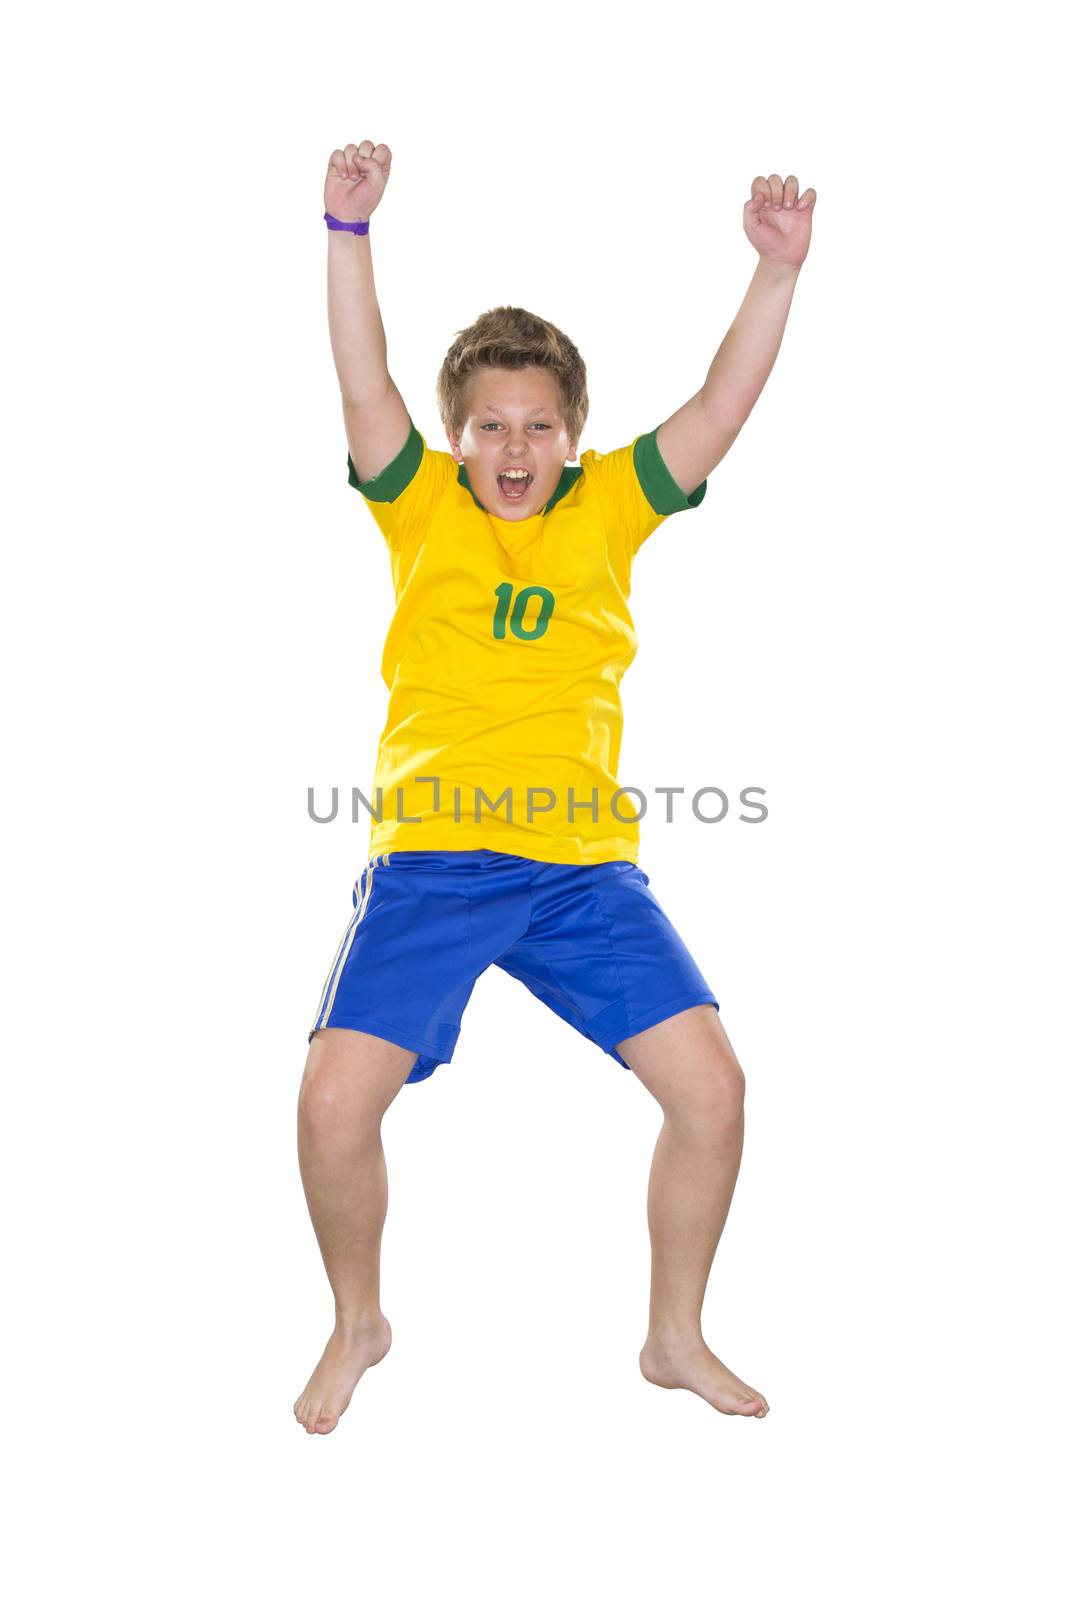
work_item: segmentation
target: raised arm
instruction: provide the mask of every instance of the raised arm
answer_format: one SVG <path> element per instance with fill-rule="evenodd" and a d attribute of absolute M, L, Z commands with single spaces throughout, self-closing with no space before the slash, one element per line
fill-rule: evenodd
<path fill-rule="evenodd" d="M 328 311 L 331 346 L 341 390 L 345 428 L 352 462 L 362 483 L 375 476 L 403 449 L 411 424 L 406 406 L 389 373 L 385 334 L 375 289 L 369 235 L 331 229 L 328 233 Z M 392 154 L 387 146 L 367 140 L 332 152 L 325 185 L 325 211 L 343 222 L 367 221 L 380 202 L 389 174 Z"/>
<path fill-rule="evenodd" d="M 797 278 L 809 247 L 815 190 L 809 188 L 797 199 L 799 184 L 792 174 L 784 180 L 776 174 L 754 179 L 749 202 L 744 207 L 743 226 L 760 259 L 740 309 L 714 357 L 702 389 L 658 428 L 656 437 L 662 459 L 681 490 L 688 496 L 710 473 L 729 450 L 759 396 L 775 362 L 782 339 Z"/>

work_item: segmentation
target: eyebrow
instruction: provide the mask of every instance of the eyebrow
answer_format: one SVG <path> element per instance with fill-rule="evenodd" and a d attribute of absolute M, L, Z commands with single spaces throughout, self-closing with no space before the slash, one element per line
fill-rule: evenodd
<path fill-rule="evenodd" d="M 495 407 L 486 405 L 483 409 L 499 416 L 504 414 Z M 531 416 L 547 410 L 551 412 L 552 408 L 538 407 L 529 413 Z"/>

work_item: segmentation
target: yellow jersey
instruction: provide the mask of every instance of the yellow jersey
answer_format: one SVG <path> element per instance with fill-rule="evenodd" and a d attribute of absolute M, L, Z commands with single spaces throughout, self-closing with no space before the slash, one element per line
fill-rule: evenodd
<path fill-rule="evenodd" d="M 366 797 L 372 817 L 369 853 L 486 849 L 564 865 L 638 860 L 639 825 L 634 801 L 616 782 L 623 723 L 620 683 L 638 648 L 628 603 L 632 556 L 664 518 L 703 501 L 707 479 L 685 497 L 664 463 L 653 431 L 610 453 L 583 452 L 578 466 L 564 466 L 559 484 L 541 512 L 520 521 L 497 518 L 477 500 L 466 472 L 447 452 L 430 449 L 412 422 L 404 448 L 377 476 L 361 483 L 348 456 L 349 481 L 363 496 L 388 545 L 397 605 L 383 648 L 382 674 L 389 692 L 387 721 L 379 743 L 372 795 Z"/>

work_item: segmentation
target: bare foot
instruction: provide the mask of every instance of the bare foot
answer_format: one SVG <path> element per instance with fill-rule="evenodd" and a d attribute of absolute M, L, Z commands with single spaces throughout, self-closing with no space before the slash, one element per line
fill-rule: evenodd
<path fill-rule="evenodd" d="M 648 1381 L 665 1388 L 685 1388 L 697 1394 L 722 1413 L 761 1417 L 768 1415 L 769 1407 L 764 1397 L 736 1376 L 710 1351 L 702 1339 L 675 1342 L 650 1337 L 640 1354 L 639 1363 L 642 1374 Z"/>
<path fill-rule="evenodd" d="M 391 1346 L 391 1326 L 385 1317 L 376 1323 L 350 1332 L 335 1329 L 306 1387 L 293 1408 L 296 1418 L 309 1434 L 324 1434 L 333 1430 L 347 1407 L 356 1384 L 366 1369 L 382 1360 Z"/>

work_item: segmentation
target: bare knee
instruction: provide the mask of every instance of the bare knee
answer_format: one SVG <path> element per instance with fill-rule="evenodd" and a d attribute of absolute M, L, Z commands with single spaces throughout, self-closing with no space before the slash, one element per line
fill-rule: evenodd
<path fill-rule="evenodd" d="M 745 1078 L 739 1063 L 730 1051 L 713 1050 L 686 1072 L 684 1079 L 675 1086 L 663 1106 L 665 1115 L 675 1123 L 695 1131 L 714 1131 L 739 1122 L 743 1115 L 745 1092 Z"/>
<path fill-rule="evenodd" d="M 338 1052 L 325 1048 L 317 1051 L 313 1046 L 309 1054 L 298 1096 L 298 1115 L 302 1127 L 315 1139 L 357 1143 L 379 1137 L 383 1113 L 371 1084 L 364 1080 Z"/>

